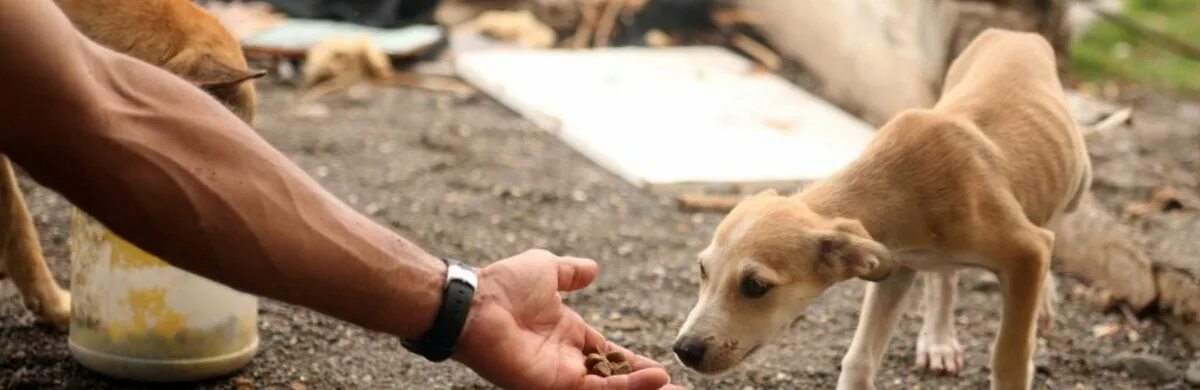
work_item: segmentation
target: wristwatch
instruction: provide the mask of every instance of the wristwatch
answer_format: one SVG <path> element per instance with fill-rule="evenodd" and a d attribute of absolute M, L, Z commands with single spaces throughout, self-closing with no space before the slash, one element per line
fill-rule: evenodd
<path fill-rule="evenodd" d="M 441 362 L 452 356 L 471 307 L 474 294 L 477 287 L 478 279 L 471 267 L 453 259 L 442 259 L 447 265 L 447 276 L 440 308 L 431 328 L 420 339 L 412 340 L 405 340 L 401 343 L 405 349 L 422 356 L 432 362 Z"/>

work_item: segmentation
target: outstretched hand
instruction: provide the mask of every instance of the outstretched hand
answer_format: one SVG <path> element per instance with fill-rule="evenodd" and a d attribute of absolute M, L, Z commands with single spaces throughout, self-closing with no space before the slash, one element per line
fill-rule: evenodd
<path fill-rule="evenodd" d="M 600 333 L 585 323 L 581 316 L 563 304 L 559 292 L 578 290 L 590 284 L 597 276 L 597 264 L 591 260 L 558 256 L 543 250 L 532 250 L 487 266 L 478 272 L 479 282 L 473 305 L 458 345 L 458 353 L 453 357 L 499 387 L 521 389 L 659 389 L 669 385 L 669 376 L 663 367 L 654 360 L 639 356 L 606 341 Z M 590 345 L 623 352 L 633 368 L 631 374 L 606 377 L 587 375 L 583 350 Z"/>

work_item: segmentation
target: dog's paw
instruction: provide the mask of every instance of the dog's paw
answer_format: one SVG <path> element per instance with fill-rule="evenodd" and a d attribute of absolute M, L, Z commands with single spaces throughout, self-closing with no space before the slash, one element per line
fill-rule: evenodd
<path fill-rule="evenodd" d="M 916 360 L 914 369 L 918 371 L 927 371 L 937 375 L 950 375 L 955 376 L 964 369 L 962 348 L 955 336 L 944 336 L 934 335 L 923 331 L 917 343 Z"/>
<path fill-rule="evenodd" d="M 838 383 L 836 388 L 839 390 L 874 390 L 875 388 L 872 380 L 869 375 L 860 375 L 843 372 L 839 377 Z"/>
<path fill-rule="evenodd" d="M 1053 330 L 1055 326 L 1057 317 L 1057 313 L 1054 305 L 1044 303 L 1039 306 L 1037 313 L 1038 332 L 1043 333 L 1048 332 Z"/>
<path fill-rule="evenodd" d="M 1037 317 L 1038 331 L 1041 333 L 1052 331 L 1056 322 L 1057 316 L 1056 308 L 1058 304 L 1059 298 L 1057 292 L 1057 283 L 1056 278 L 1051 274 L 1047 274 L 1046 283 L 1044 287 L 1043 296 L 1038 306 Z"/>
<path fill-rule="evenodd" d="M 69 293 L 60 289 L 54 292 L 51 298 L 47 299 L 43 302 L 38 302 L 32 305 L 27 302 L 27 305 L 34 314 L 38 322 L 50 325 L 65 332 L 69 327 L 71 310 L 71 297 Z"/>

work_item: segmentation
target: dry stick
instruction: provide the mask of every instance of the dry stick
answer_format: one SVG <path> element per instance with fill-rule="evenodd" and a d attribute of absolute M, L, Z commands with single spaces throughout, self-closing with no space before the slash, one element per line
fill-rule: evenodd
<path fill-rule="evenodd" d="M 754 26 L 762 25 L 760 20 L 741 8 L 731 8 L 729 9 L 718 9 L 711 12 L 710 15 L 711 20 L 719 27 L 724 28 L 730 28 L 739 23 Z"/>
<path fill-rule="evenodd" d="M 444 92 L 462 96 L 469 96 L 477 92 L 469 85 L 453 77 L 422 75 L 409 72 L 400 72 L 386 78 L 367 81 L 373 84 L 382 86 L 403 87 L 413 88 L 436 92 Z M 305 103 L 311 102 L 331 93 L 346 89 L 366 80 L 352 78 L 336 78 L 329 81 L 315 85 L 305 91 L 299 101 Z"/>
<path fill-rule="evenodd" d="M 1146 328 L 1146 324 L 1143 321 L 1139 320 L 1134 312 L 1127 302 L 1122 302 L 1118 304 L 1118 305 L 1124 317 L 1133 329 L 1138 330 L 1143 330 Z"/>
<path fill-rule="evenodd" d="M 1151 43 L 1166 49 L 1196 60 L 1200 60 L 1200 48 L 1187 42 L 1182 41 L 1177 38 L 1155 30 L 1133 20 L 1123 15 L 1115 14 L 1099 8 L 1093 4 L 1088 3 L 1084 3 L 1090 10 L 1111 22 L 1136 34 L 1141 36 Z"/>
<path fill-rule="evenodd" d="M 362 80 L 358 78 L 343 78 L 335 78 L 328 81 L 311 86 L 304 92 L 300 99 L 300 103 L 307 103 L 312 102 L 328 94 L 348 88 L 356 84 Z"/>
<path fill-rule="evenodd" d="M 682 194 L 677 196 L 679 207 L 685 210 L 695 212 L 705 212 L 718 213 L 727 212 L 733 209 L 744 197 L 740 195 L 718 195 L 696 194 Z"/>
<path fill-rule="evenodd" d="M 625 6 L 626 0 L 609 0 L 606 4 L 605 9 L 595 33 L 594 42 L 594 46 L 598 48 L 607 47 L 615 26 L 616 20 L 621 11 Z"/>
<path fill-rule="evenodd" d="M 755 40 L 741 33 L 735 33 L 732 37 L 731 44 L 747 54 L 772 72 L 778 71 L 782 65 L 782 61 L 780 56 L 769 48 Z"/>
<path fill-rule="evenodd" d="M 1111 114 L 1107 117 L 1093 124 L 1092 127 L 1097 131 L 1105 131 L 1121 124 L 1128 123 L 1132 116 L 1132 107 L 1125 107 Z"/>
<path fill-rule="evenodd" d="M 445 92 L 463 96 L 468 96 L 477 92 L 474 88 L 455 77 L 449 77 L 429 75 L 425 75 L 409 72 L 399 72 L 386 79 L 379 81 L 379 84 L 391 86 L 416 88 L 436 92 Z"/>

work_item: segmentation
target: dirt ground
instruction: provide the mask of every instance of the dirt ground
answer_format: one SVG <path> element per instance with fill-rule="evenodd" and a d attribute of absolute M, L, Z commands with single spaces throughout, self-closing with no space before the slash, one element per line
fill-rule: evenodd
<path fill-rule="evenodd" d="M 534 247 L 598 259 L 602 274 L 594 285 L 565 299 L 612 340 L 666 363 L 676 382 L 692 388 L 755 389 L 831 388 L 837 379 L 839 362 L 852 336 L 864 283 L 844 283 L 825 294 L 798 325 L 732 373 L 711 379 L 690 373 L 672 359 L 669 344 L 695 299 L 698 274 L 693 261 L 721 216 L 679 212 L 672 198 L 641 190 L 604 170 L 493 101 L 480 97 L 464 100 L 428 92 L 395 89 L 373 90 L 368 98 L 330 97 L 319 107 L 294 108 L 295 90 L 263 81 L 258 131 L 339 197 L 438 254 L 455 257 L 479 265 Z M 302 383 L 311 389 L 348 388 L 467 389 L 491 387 L 455 363 L 433 365 L 404 352 L 395 337 L 367 331 L 308 310 L 264 299 L 260 311 L 261 349 L 256 359 L 237 375 L 196 384 L 195 388 L 229 388 L 238 375 L 264 388 L 284 388 Z M 1057 328 L 1040 337 L 1036 388 L 1147 388 L 1153 385 L 1102 364 L 1118 352 L 1143 352 L 1161 356 L 1182 372 L 1196 355 L 1158 322 L 1139 332 L 1124 330 L 1111 337 L 1093 337 L 1093 325 L 1125 323 L 1121 315 L 1094 313 L 1070 293 L 1076 283 L 1065 281 L 1058 286 L 1063 299 Z M 1196 195 L 1200 156 L 1200 107 L 1152 95 L 1129 97 L 1139 113 L 1130 147 L 1120 145 L 1131 136 L 1114 137 L 1102 149 L 1138 159 L 1138 164 L 1108 165 L 1099 157 L 1097 193 L 1103 203 L 1116 211 L 1125 201 L 1141 198 L 1150 187 L 1168 182 Z M 989 346 L 995 334 L 1000 305 L 994 282 L 978 271 L 964 276 L 956 315 L 968 367 L 958 378 L 928 376 L 910 371 L 919 319 L 915 307 L 905 316 L 887 354 L 877 382 L 880 388 L 987 388 Z M 65 334 L 35 325 L 6 281 L 0 291 L 0 388 L 136 388 L 144 385 L 109 380 L 88 371 L 69 358 Z M 27 180 L 23 181 L 52 267 L 63 284 L 67 283 L 67 202 Z M 1187 388 L 1181 378 L 1159 388 Z M 1194 230 L 1187 245 L 1200 247 Z M 1186 172 L 1173 178 L 1161 173 L 1174 170 Z"/>

